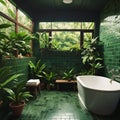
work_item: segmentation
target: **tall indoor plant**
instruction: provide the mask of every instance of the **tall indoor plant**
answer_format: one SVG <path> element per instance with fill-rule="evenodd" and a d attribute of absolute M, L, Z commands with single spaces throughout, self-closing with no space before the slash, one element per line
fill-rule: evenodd
<path fill-rule="evenodd" d="M 83 48 L 82 55 L 82 60 L 83 64 L 87 66 L 89 70 L 89 72 L 88 70 L 89 74 L 91 74 L 95 75 L 97 72 L 97 70 L 103 68 L 102 60 L 103 62 L 103 60 L 100 53 L 99 48 L 100 47 L 102 47 L 100 46 L 104 44 L 100 41 L 98 41 L 98 37 L 95 37 L 97 38 L 93 38 L 92 40 L 87 41 L 87 44 L 85 48 Z"/>
<path fill-rule="evenodd" d="M 46 67 L 46 65 L 41 63 L 41 60 L 39 60 L 35 63 L 34 63 L 31 61 L 29 61 L 28 66 L 29 64 L 30 72 L 30 77 L 33 79 L 39 78 L 43 77 L 43 73 Z"/>
<path fill-rule="evenodd" d="M 11 82 L 16 80 L 16 79 L 22 75 L 23 74 L 18 73 L 20 74 L 11 72 L 12 67 L 10 66 L 6 66 L 1 68 L 0 69 L 0 103 L 3 103 L 4 93 L 4 92 L 6 88 L 10 88 L 10 84 Z"/>
<path fill-rule="evenodd" d="M 11 52 L 15 57 L 19 56 L 17 55 L 21 53 L 23 55 L 30 54 L 31 52 L 30 40 L 33 40 L 31 39 L 35 37 L 31 34 L 26 33 L 22 32 L 17 33 L 13 32 L 12 32 L 9 37 L 9 42 L 10 40 L 9 45 L 11 48 Z"/>
<path fill-rule="evenodd" d="M 42 76 L 45 78 L 46 82 L 47 86 L 46 84 L 47 90 L 50 90 L 52 86 L 53 88 L 55 83 L 55 79 L 57 75 L 57 74 L 51 71 L 49 72 L 43 72 L 44 75 Z"/>
<path fill-rule="evenodd" d="M 2 23 L 4 24 L 0 24 L 0 59 L 4 58 L 3 57 L 3 56 L 10 55 L 9 50 L 10 49 L 8 45 L 9 39 L 8 41 L 8 37 L 4 31 L 4 29 L 6 29 L 10 27 L 12 25 L 8 24 Z"/>
<path fill-rule="evenodd" d="M 63 75 L 62 79 L 70 81 L 71 80 L 73 80 L 74 76 L 74 69 L 70 69 L 70 70 L 64 72 Z"/>
<path fill-rule="evenodd" d="M 26 90 L 25 85 L 26 83 L 24 81 L 22 82 L 17 83 L 13 89 L 6 88 L 5 90 L 8 94 L 8 98 L 12 101 L 9 103 L 9 106 L 11 109 L 14 117 L 20 117 L 21 114 L 25 105 L 25 101 L 28 101 L 29 98 L 33 96 L 27 91 Z"/>

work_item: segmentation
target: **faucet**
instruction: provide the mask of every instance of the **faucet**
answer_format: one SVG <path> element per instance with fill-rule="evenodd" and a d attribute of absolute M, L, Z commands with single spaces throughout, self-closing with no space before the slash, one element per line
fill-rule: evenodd
<path fill-rule="evenodd" d="M 110 82 L 112 85 L 112 81 L 114 80 L 110 79 Z"/>

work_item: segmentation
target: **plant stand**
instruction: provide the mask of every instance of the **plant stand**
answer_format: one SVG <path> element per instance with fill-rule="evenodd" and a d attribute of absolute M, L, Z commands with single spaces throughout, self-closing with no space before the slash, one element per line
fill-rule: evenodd
<path fill-rule="evenodd" d="M 76 90 L 76 86 L 77 82 L 76 80 L 56 80 L 56 83 L 55 81 L 57 88 L 58 91 L 60 87 L 60 84 L 69 84 L 73 85 L 73 90 L 75 91 Z"/>
<path fill-rule="evenodd" d="M 34 97 L 35 95 L 35 99 L 37 96 L 39 92 L 40 95 L 40 80 L 38 79 L 31 79 L 27 81 L 26 86 L 27 88 Z"/>

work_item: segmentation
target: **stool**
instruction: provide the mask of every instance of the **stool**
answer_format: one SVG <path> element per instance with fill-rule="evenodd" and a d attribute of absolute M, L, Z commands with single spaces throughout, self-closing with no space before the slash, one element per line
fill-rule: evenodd
<path fill-rule="evenodd" d="M 27 89 L 31 92 L 30 93 L 36 97 L 37 97 L 38 92 L 40 95 L 40 80 L 38 79 L 31 79 L 27 81 L 26 85 Z"/>

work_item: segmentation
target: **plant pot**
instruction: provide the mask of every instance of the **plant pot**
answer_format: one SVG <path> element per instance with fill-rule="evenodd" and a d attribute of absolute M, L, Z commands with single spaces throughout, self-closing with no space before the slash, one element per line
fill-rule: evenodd
<path fill-rule="evenodd" d="M 48 83 L 46 87 L 48 91 L 49 89 L 50 91 L 51 87 Z"/>
<path fill-rule="evenodd" d="M 0 59 L 2 59 L 2 54 L 0 54 Z"/>
<path fill-rule="evenodd" d="M 41 90 L 44 90 L 46 86 L 45 83 L 41 82 L 40 85 Z"/>
<path fill-rule="evenodd" d="M 18 52 L 19 54 L 18 50 L 14 50 L 12 54 L 16 57 L 18 57 Z"/>
<path fill-rule="evenodd" d="M 0 109 L 2 106 L 3 102 L 4 101 L 0 100 Z"/>
<path fill-rule="evenodd" d="M 9 107 L 10 107 L 14 117 L 20 117 L 20 116 L 22 113 L 23 109 L 25 105 L 25 102 L 23 101 L 17 105 L 15 103 L 11 102 L 9 105 Z"/>

